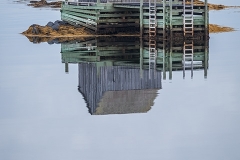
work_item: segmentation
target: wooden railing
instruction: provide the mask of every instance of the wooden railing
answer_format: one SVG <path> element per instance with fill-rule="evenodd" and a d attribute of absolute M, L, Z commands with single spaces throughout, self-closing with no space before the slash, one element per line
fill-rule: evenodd
<path fill-rule="evenodd" d="M 108 0 L 109 3 L 140 3 L 140 0 Z M 149 0 L 143 0 L 143 3 L 149 3 Z M 157 0 L 156 3 L 160 3 L 163 1 L 161 0 Z"/>
<path fill-rule="evenodd" d="M 83 4 L 96 4 L 97 2 L 97 0 L 65 0 L 65 3 L 68 4 L 78 5 Z M 99 0 L 101 4 L 102 3 L 115 3 L 119 4 L 122 3 L 124 4 L 129 3 L 133 4 L 134 3 L 140 3 L 140 0 Z M 156 3 L 162 3 L 163 0 L 156 0 Z M 149 0 L 143 0 L 143 3 L 149 3 Z"/>

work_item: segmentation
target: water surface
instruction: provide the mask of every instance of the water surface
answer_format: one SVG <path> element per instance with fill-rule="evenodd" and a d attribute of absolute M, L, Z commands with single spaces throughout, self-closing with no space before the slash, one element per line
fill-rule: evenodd
<path fill-rule="evenodd" d="M 64 73 L 65 66 L 62 62 L 61 45 L 50 45 L 46 43 L 32 44 L 23 36 L 19 34 L 34 23 L 44 25 L 49 21 L 60 19 L 60 14 L 58 10 L 32 8 L 9 0 L 1 0 L 0 5 L 0 14 L 6 15 L 1 17 L 0 44 L 1 53 L 0 78 L 0 159 L 6 160 L 61 159 L 109 160 L 114 159 L 118 160 L 127 159 L 142 160 L 149 159 L 153 160 L 162 159 L 167 160 L 214 159 L 223 160 L 227 159 L 235 160 L 240 158 L 239 150 L 240 146 L 240 129 L 239 124 L 240 118 L 240 87 L 239 83 L 240 79 L 239 71 L 240 65 L 239 43 L 240 31 L 218 34 L 212 34 L 210 40 L 208 77 L 204 79 L 204 70 L 194 70 L 193 80 L 189 71 L 183 80 L 183 71 L 173 71 L 172 80 L 168 80 L 168 72 L 165 80 L 161 79 L 161 89 L 157 89 L 158 94 L 154 100 L 154 104 L 149 111 L 145 113 L 98 115 L 91 115 L 82 95 L 78 90 L 79 83 L 78 64 L 69 64 L 69 74 Z M 229 9 L 221 11 L 211 11 L 210 16 L 210 22 L 225 25 L 239 29 L 240 22 L 236 19 L 240 14 L 237 9 Z M 233 0 L 228 2 L 232 5 L 240 3 Z"/>

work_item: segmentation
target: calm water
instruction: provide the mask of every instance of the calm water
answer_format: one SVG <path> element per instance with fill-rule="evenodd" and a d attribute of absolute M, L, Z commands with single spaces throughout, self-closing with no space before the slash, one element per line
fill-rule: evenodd
<path fill-rule="evenodd" d="M 46 43 L 36 44 L 30 43 L 27 38 L 19 34 L 34 23 L 44 25 L 49 21 L 54 21 L 60 18 L 60 10 L 42 9 L 36 9 L 8 0 L 1 0 L 0 5 L 1 19 L 0 42 L 0 54 L 1 58 L 0 67 L 0 160 L 30 160 L 34 159 L 57 160 L 63 160 L 67 159 L 74 160 L 80 159 L 85 160 L 123 160 L 143 160 L 147 159 L 154 160 L 162 159 L 167 160 L 201 160 L 205 159 L 232 160 L 240 159 L 240 128 L 239 124 L 240 120 L 240 76 L 239 71 L 240 65 L 239 61 L 240 57 L 239 51 L 240 23 L 239 19 L 240 15 L 239 9 L 232 9 L 220 11 L 213 11 L 209 14 L 211 23 L 230 26 L 239 30 L 232 33 L 212 34 L 210 41 L 208 78 L 204 79 L 204 70 L 195 70 L 193 80 L 188 71 L 184 80 L 182 71 L 173 71 L 172 80 L 164 80 L 155 81 L 154 93 L 158 92 L 153 105 L 147 113 L 99 115 L 91 115 L 82 95 L 78 90 L 80 76 L 78 64 L 69 64 L 69 73 L 65 74 L 64 60 L 61 53 L 61 44 L 50 45 Z M 237 0 L 229 0 L 227 4 L 234 5 L 240 5 Z M 154 92 L 134 93 L 130 92 L 128 98 L 134 94 L 147 95 Z M 209 2 L 216 3 L 226 3 L 216 0 Z"/>

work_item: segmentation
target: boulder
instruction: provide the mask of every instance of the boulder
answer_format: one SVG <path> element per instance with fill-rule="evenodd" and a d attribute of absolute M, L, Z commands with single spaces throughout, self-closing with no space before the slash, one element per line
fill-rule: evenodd
<path fill-rule="evenodd" d="M 51 27 L 55 24 L 54 23 L 50 21 L 51 22 L 48 22 L 46 26 Z"/>
<path fill-rule="evenodd" d="M 56 20 L 54 23 L 54 24 L 65 25 L 67 24 L 67 22 L 59 20 Z"/>
<path fill-rule="evenodd" d="M 39 30 L 37 26 L 39 25 L 34 24 L 29 27 L 32 27 L 32 34 L 39 34 L 40 31 Z"/>
<path fill-rule="evenodd" d="M 52 26 L 51 27 L 52 29 L 57 31 L 59 29 L 60 25 L 57 23 Z"/>

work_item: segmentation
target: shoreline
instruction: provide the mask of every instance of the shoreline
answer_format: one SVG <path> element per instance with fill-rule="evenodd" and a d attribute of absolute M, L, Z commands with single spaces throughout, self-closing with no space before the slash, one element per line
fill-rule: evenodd
<path fill-rule="evenodd" d="M 91 33 L 86 30 L 85 29 L 84 27 L 80 28 L 77 28 L 71 25 L 61 25 L 58 30 L 55 30 L 48 26 L 32 25 L 25 31 L 20 34 L 30 37 L 55 38 L 61 38 L 66 37 L 64 38 L 85 37 L 100 37 L 119 36 L 139 36 L 139 34 L 135 33 L 120 33 L 112 34 L 100 35 Z M 209 24 L 209 34 L 216 33 L 231 32 L 236 31 L 235 29 L 230 27 L 218 25 L 216 24 Z"/>

